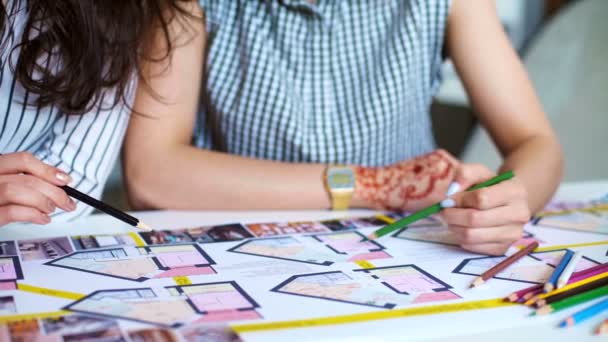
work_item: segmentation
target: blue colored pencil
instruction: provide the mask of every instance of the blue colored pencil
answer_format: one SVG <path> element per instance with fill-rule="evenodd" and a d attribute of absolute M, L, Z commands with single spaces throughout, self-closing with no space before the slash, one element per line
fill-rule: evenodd
<path fill-rule="evenodd" d="M 557 266 L 549 279 L 544 286 L 544 292 L 547 293 L 553 291 L 557 286 L 557 282 L 560 276 L 565 268 L 568 264 L 574 253 L 570 250 L 566 250 L 566 252 Z"/>
<path fill-rule="evenodd" d="M 583 310 L 582 310 L 567 318 L 559 324 L 559 327 L 567 327 L 575 325 L 600 314 L 604 311 L 608 309 L 608 298 L 603 300 Z"/>

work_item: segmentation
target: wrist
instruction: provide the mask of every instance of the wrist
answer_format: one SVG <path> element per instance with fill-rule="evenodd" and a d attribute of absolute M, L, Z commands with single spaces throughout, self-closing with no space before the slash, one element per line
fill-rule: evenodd
<path fill-rule="evenodd" d="M 354 208 L 377 208 L 374 193 L 370 187 L 370 180 L 375 178 L 377 175 L 377 168 L 370 167 L 354 166 L 350 166 L 353 170 L 355 177 L 355 188 L 351 205 Z"/>

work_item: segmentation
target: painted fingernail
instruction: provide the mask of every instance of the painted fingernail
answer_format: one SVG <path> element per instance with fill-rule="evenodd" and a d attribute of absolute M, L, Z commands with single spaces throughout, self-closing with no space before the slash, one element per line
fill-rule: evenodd
<path fill-rule="evenodd" d="M 440 206 L 443 208 L 451 208 L 455 206 L 455 201 L 453 199 L 449 198 L 446 199 L 440 202 Z"/>
<path fill-rule="evenodd" d="M 67 183 L 71 182 L 71 178 L 68 174 L 61 172 L 57 172 L 56 174 L 56 178 L 61 181 Z"/>
<path fill-rule="evenodd" d="M 457 182 L 452 182 L 449 186 L 446 193 L 446 197 L 449 197 L 455 194 L 460 191 L 461 187 L 461 185 Z"/>

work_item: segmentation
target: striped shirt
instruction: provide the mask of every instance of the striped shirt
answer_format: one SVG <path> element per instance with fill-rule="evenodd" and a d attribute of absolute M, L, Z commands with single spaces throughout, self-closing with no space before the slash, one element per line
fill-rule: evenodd
<path fill-rule="evenodd" d="M 201 105 L 193 138 L 195 146 L 249 157 L 292 162 L 346 163 L 370 166 L 386 165 L 429 152 L 435 148 L 429 112 L 431 103 L 441 81 L 442 51 L 450 0 L 384 0 L 380 1 L 288 0 L 199 0 L 206 16 L 207 41 L 204 82 Z"/>
<path fill-rule="evenodd" d="M 101 110 L 110 104 L 110 95 L 106 94 L 105 104 L 84 115 L 66 115 L 53 106 L 43 107 L 33 105 L 37 95 L 29 92 L 23 88 L 11 69 L 10 64 L 15 65 L 20 51 L 13 48 L 21 39 L 27 14 L 24 7 L 16 8 L 15 4 L 21 2 L 8 0 L 7 9 L 9 15 L 3 35 L 0 40 L 0 117 L 0 153 L 8 153 L 28 150 L 45 163 L 55 166 L 69 173 L 73 179 L 71 186 L 96 198 L 100 197 L 106 180 L 115 162 L 128 121 L 128 107 L 123 105 L 111 110 Z M 53 220 L 68 220 L 90 213 L 93 209 L 79 202 L 74 212 L 67 213 L 59 211 L 53 215 Z M 50 62 L 48 67 L 52 69 L 54 63 Z"/>

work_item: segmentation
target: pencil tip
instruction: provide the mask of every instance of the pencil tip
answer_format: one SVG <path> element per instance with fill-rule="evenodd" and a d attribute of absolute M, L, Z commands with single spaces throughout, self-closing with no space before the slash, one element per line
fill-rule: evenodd
<path fill-rule="evenodd" d="M 469 288 L 473 288 L 481 285 L 485 282 L 482 277 L 478 277 L 470 284 Z"/>
<path fill-rule="evenodd" d="M 140 221 L 137 225 L 136 227 L 139 229 L 147 231 L 152 231 L 153 229 L 151 227 L 144 223 Z"/>

